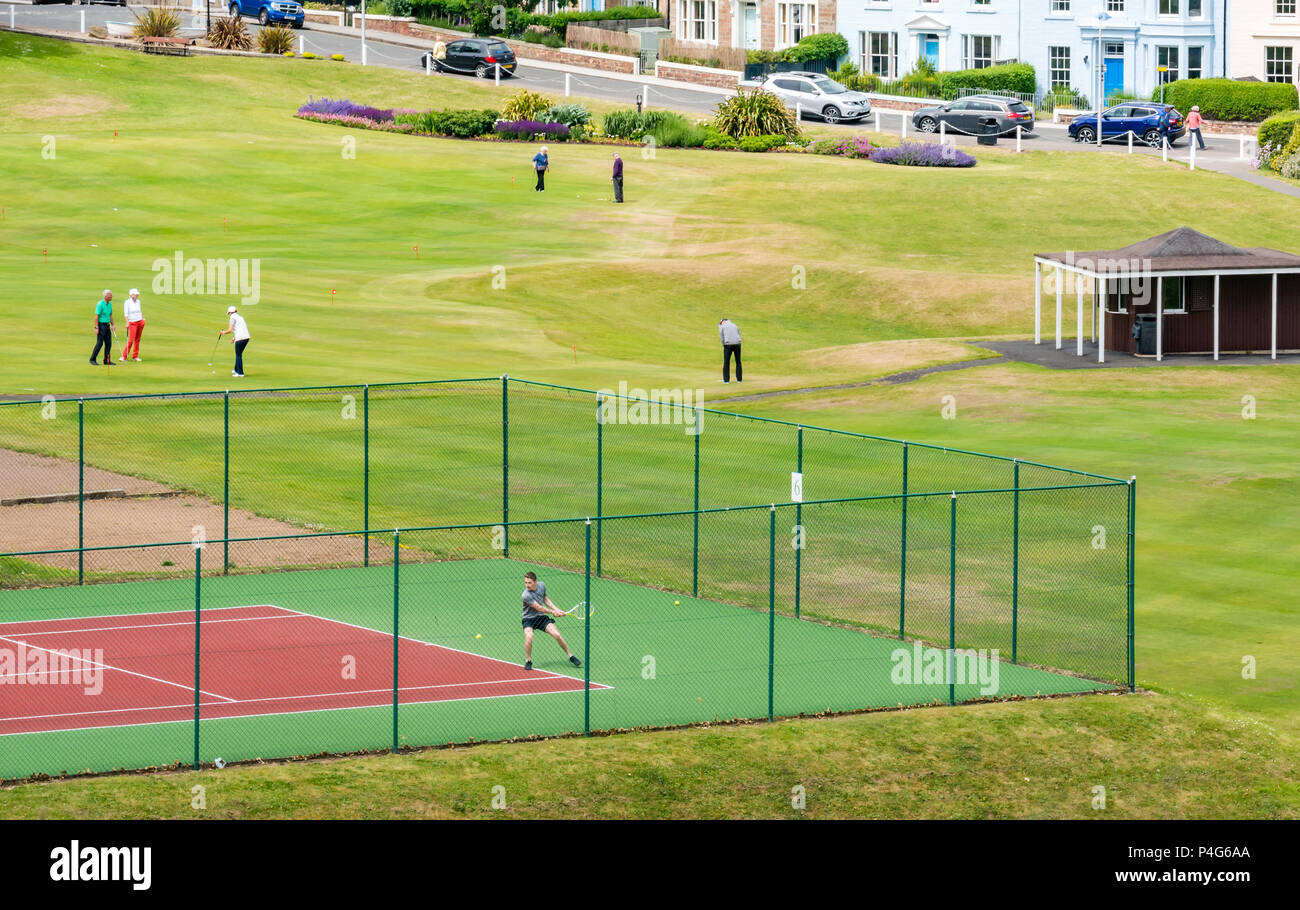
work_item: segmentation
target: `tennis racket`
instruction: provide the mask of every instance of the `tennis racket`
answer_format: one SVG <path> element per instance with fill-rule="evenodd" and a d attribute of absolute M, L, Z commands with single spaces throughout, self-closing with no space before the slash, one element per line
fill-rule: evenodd
<path fill-rule="evenodd" d="M 568 610 L 562 611 L 562 615 L 571 616 L 580 620 L 585 620 L 591 616 L 594 611 L 594 608 L 589 607 L 587 602 L 580 602 Z"/>

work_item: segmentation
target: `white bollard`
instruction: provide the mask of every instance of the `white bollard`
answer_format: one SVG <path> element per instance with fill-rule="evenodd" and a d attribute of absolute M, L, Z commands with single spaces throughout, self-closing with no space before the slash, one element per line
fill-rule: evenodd
<path fill-rule="evenodd" d="M 1017 123 L 1016 134 L 1016 150 L 1017 154 L 1022 153 L 1022 140 L 1023 128 Z"/>
<path fill-rule="evenodd" d="M 571 89 L 571 74 L 567 72 L 565 74 L 565 87 L 564 94 L 565 98 L 570 97 Z"/>
<path fill-rule="evenodd" d="M 364 68 L 367 64 L 366 25 L 366 17 L 363 3 L 361 18 L 360 36 L 361 42 L 361 64 Z"/>
<path fill-rule="evenodd" d="M 642 102 L 642 108 L 643 112 L 649 109 L 649 85 L 643 85 Z"/>
<path fill-rule="evenodd" d="M 426 67 L 425 72 L 426 76 L 431 75 L 432 73 L 432 65 L 433 55 L 431 50 L 428 55 L 425 59 Z"/>
<path fill-rule="evenodd" d="M 80 29 L 81 33 L 86 33 L 85 10 L 80 10 Z"/>
<path fill-rule="evenodd" d="M 9 9 L 10 13 L 10 27 L 13 28 L 15 27 L 15 8 L 12 4 Z"/>
<path fill-rule="evenodd" d="M 1197 147 L 1194 141 L 1189 140 L 1190 154 L 1190 168 L 1192 171 L 1196 171 L 1196 155 Z"/>
<path fill-rule="evenodd" d="M 946 144 L 946 121 L 940 120 L 939 126 L 940 142 L 941 146 Z"/>
<path fill-rule="evenodd" d="M 881 131 L 881 120 L 882 116 L 881 112 L 878 108 L 875 112 L 875 132 L 878 133 Z"/>
<path fill-rule="evenodd" d="M 802 119 L 802 106 L 801 102 L 796 102 L 796 119 L 797 123 L 801 123 Z"/>
<path fill-rule="evenodd" d="M 1130 130 L 1127 135 L 1128 149 L 1128 154 L 1133 154 L 1133 147 L 1134 133 Z"/>
<path fill-rule="evenodd" d="M 501 67 L 499 63 L 494 64 L 494 85 L 498 88 L 500 84 Z"/>
<path fill-rule="evenodd" d="M 906 140 L 907 134 L 907 124 L 908 116 L 906 111 L 901 112 L 901 138 Z"/>
<path fill-rule="evenodd" d="M 1167 136 L 1162 136 L 1162 161 L 1167 163 L 1168 159 L 1169 144 Z"/>
<path fill-rule="evenodd" d="M 304 52 L 305 48 L 304 39 L 301 35 L 299 39 L 298 54 L 301 56 Z"/>

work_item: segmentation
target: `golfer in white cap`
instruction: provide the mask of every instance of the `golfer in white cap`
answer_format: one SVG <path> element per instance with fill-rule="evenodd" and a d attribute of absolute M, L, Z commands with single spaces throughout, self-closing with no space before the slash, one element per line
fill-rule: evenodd
<path fill-rule="evenodd" d="M 243 370 L 242 355 L 251 338 L 245 319 L 237 312 L 237 308 L 233 305 L 228 308 L 229 323 L 228 328 L 221 330 L 220 335 L 233 333 L 232 341 L 235 347 L 235 363 L 232 376 L 242 378 L 244 374 Z"/>
<path fill-rule="evenodd" d="M 139 343 L 145 322 L 142 312 L 138 289 L 132 288 L 127 299 L 124 304 L 124 315 L 128 324 L 128 341 L 119 358 L 120 363 L 132 358 L 136 362 L 142 362 L 139 353 Z"/>

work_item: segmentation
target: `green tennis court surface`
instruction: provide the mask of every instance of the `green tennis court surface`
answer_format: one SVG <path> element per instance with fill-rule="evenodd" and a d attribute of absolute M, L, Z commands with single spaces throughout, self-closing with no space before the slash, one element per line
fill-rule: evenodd
<path fill-rule="evenodd" d="M 770 706 L 776 716 L 948 702 L 949 681 L 932 673 L 947 655 L 860 632 L 754 609 L 592 577 L 590 622 L 561 618 L 559 628 L 590 674 L 590 727 L 594 730 L 766 717 Z M 0 778 L 191 763 L 194 753 L 194 578 L 0 592 L 0 667 L 0 731 L 0 761 Z M 393 742 L 394 571 L 388 566 L 204 578 L 201 586 L 199 750 L 204 763 L 390 748 Z M 584 729 L 583 670 L 575 670 L 549 635 L 535 636 L 533 674 L 524 674 L 520 602 L 524 571 L 535 570 L 561 610 L 587 598 L 584 575 L 508 559 L 470 559 L 400 566 L 397 741 L 413 746 L 580 732 Z M 986 664 L 998 678 L 957 677 L 955 700 L 1075 693 L 1113 688 L 1097 681 L 1010 664 L 1005 659 Z M 18 651 L 40 641 L 47 652 L 74 646 L 103 670 L 97 692 L 80 680 L 24 678 Z M 928 668 L 899 669 L 899 648 Z"/>

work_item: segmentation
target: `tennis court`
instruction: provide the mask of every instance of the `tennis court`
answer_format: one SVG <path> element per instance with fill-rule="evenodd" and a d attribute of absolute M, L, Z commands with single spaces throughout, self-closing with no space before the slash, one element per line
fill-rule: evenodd
<path fill-rule="evenodd" d="M 191 763 L 197 731 L 202 762 L 349 752 L 403 745 L 433 745 L 598 730 L 851 710 L 998 697 L 1076 693 L 1114 688 L 1094 680 L 997 661 L 995 692 L 986 681 L 928 682 L 896 671 L 900 648 L 930 661 L 930 649 L 760 608 L 681 594 L 508 558 L 474 558 L 402 565 L 398 586 L 392 565 L 202 578 L 198 629 L 195 625 L 195 578 L 0 591 L 0 729 L 0 778 Z M 519 606 L 523 572 L 537 571 L 557 606 L 566 609 L 590 594 L 591 618 L 561 618 L 560 629 L 587 667 L 577 671 L 549 636 L 536 635 L 532 671 L 524 671 Z M 51 663 L 58 652 L 75 655 L 56 674 Z M 196 631 L 199 722 L 195 724 Z M 589 704 L 583 674 L 590 673 Z"/>

